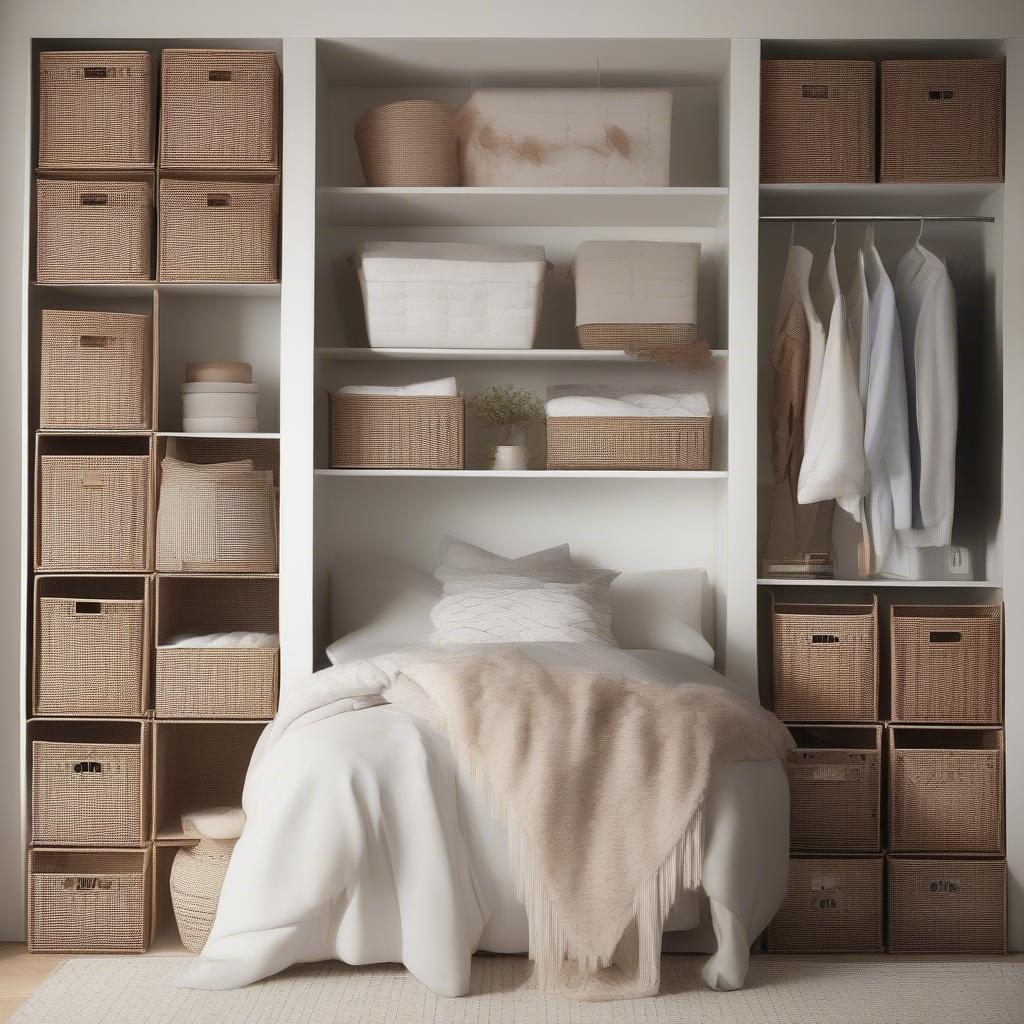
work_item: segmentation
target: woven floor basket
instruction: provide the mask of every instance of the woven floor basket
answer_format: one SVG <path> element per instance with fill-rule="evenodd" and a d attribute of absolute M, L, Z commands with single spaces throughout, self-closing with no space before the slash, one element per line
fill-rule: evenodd
<path fill-rule="evenodd" d="M 279 185 L 276 181 L 227 182 L 160 178 L 158 278 L 162 281 L 264 283 L 277 281 Z"/>
<path fill-rule="evenodd" d="M 567 416 L 547 418 L 547 469 L 575 469 L 708 471 L 711 467 L 712 417 L 659 417 Z"/>
<path fill-rule="evenodd" d="M 137 743 L 99 743 L 47 741 L 37 740 L 32 743 L 32 844 L 47 846 L 139 846 L 144 836 L 141 799 L 143 764 L 142 747 Z"/>
<path fill-rule="evenodd" d="M 330 463 L 333 468 L 365 468 L 451 470 L 464 468 L 464 403 L 462 397 L 425 396 L 421 397 L 331 394 L 330 403 Z"/>
<path fill-rule="evenodd" d="M 36 188 L 37 215 L 36 276 L 39 282 L 97 282 L 144 281 L 152 279 L 153 181 L 81 181 L 37 179 Z"/>
<path fill-rule="evenodd" d="M 817 605 L 777 604 L 772 598 L 772 616 L 774 711 L 783 721 L 838 722 L 870 722 L 878 719 L 878 650 L 877 597 L 868 605 Z"/>
<path fill-rule="evenodd" d="M 641 354 L 670 360 L 692 349 L 700 340 L 697 327 L 693 324 L 579 324 L 576 329 L 579 345 L 586 350 L 621 350 L 634 354 Z"/>
<path fill-rule="evenodd" d="M 761 182 L 870 182 L 874 180 L 875 109 L 875 62 L 871 61 L 823 60 L 761 60 Z"/>
<path fill-rule="evenodd" d="M 892 606 L 891 622 L 892 720 L 899 722 L 997 724 L 1002 718 L 1003 613 L 1001 605 L 986 606 Z"/>
<path fill-rule="evenodd" d="M 166 170 L 203 170 L 273 171 L 279 169 L 281 108 L 280 73 L 276 56 L 272 51 L 164 49 L 161 62 L 160 166 Z"/>
<path fill-rule="evenodd" d="M 146 603 L 142 600 L 48 597 L 39 598 L 36 625 L 37 657 L 35 671 L 33 710 L 36 715 L 70 717 L 129 717 L 142 715 L 145 711 L 143 662 L 146 656 Z"/>
<path fill-rule="evenodd" d="M 881 181 L 914 182 L 1001 181 L 1004 176 L 1004 61 L 1000 58 L 957 60 L 902 60 L 881 62 Z"/>
<path fill-rule="evenodd" d="M 977 859 L 925 859 L 893 857 L 888 859 L 889 913 L 889 932 L 888 949 L 892 952 L 923 953 L 1006 953 L 1006 895 L 1007 881 L 1005 860 Z"/>
<path fill-rule="evenodd" d="M 72 456 L 42 455 L 39 460 L 38 548 L 37 552 L 38 568 L 48 571 L 139 571 L 148 568 L 148 519 L 150 480 L 150 460 L 148 456 Z"/>
<path fill-rule="evenodd" d="M 881 857 L 845 858 L 798 858 L 790 858 L 787 892 L 781 908 L 766 931 L 769 952 L 877 952 L 883 950 L 883 862 Z"/>
<path fill-rule="evenodd" d="M 151 317 L 126 313 L 43 310 L 41 316 L 40 427 L 46 429 L 146 430 L 151 426 Z"/>
<path fill-rule="evenodd" d="M 222 840 L 203 838 L 196 846 L 179 850 L 175 855 L 170 876 L 170 892 L 172 905 L 182 943 L 188 951 L 198 954 L 205 945 L 213 925 L 224 880 L 236 840 Z"/>
<path fill-rule="evenodd" d="M 154 108 L 152 55 L 145 51 L 72 51 L 68 52 L 40 52 L 39 57 L 39 112 L 38 167 L 45 169 L 141 169 L 153 166 L 153 122 Z"/>
<path fill-rule="evenodd" d="M 901 853 L 957 852 L 962 853 L 999 853 L 1004 845 L 1003 779 L 1004 763 L 1001 732 L 993 732 L 990 749 L 972 749 L 962 742 L 971 738 L 966 731 L 950 731 L 942 737 L 951 745 L 928 747 L 926 736 L 935 735 L 930 729 L 921 735 L 919 729 L 889 729 L 889 793 L 890 851 Z M 919 734 L 911 747 L 896 742 L 909 734 Z"/>
<path fill-rule="evenodd" d="M 443 103 L 426 100 L 408 100 L 382 104 L 371 108 L 356 120 L 354 131 L 366 185 L 400 187 L 439 187 L 458 186 L 460 182 L 458 143 L 453 127 L 455 109 Z"/>
<path fill-rule="evenodd" d="M 803 746 L 788 753 L 785 765 L 790 785 L 790 845 L 794 851 L 841 851 L 867 853 L 880 851 L 880 815 L 881 727 L 875 726 L 863 730 L 872 748 L 843 746 L 841 738 L 835 740 L 837 746 L 808 748 Z M 823 744 L 829 741 L 826 734 L 814 741 Z"/>
<path fill-rule="evenodd" d="M 32 850 L 29 855 L 28 892 L 28 919 L 29 947 L 32 952 L 73 953 L 144 953 L 149 943 L 150 857 L 149 850 L 109 852 L 74 851 L 62 852 Z"/>

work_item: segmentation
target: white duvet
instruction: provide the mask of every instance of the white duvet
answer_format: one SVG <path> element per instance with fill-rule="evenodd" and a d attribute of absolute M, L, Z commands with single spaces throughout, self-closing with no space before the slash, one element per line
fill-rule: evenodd
<path fill-rule="evenodd" d="M 448 742 L 422 721 L 383 701 L 382 692 L 397 682 L 397 665 L 385 655 L 326 669 L 283 696 L 281 710 L 256 747 L 242 799 L 248 819 L 227 874 L 214 927 L 203 953 L 178 979 L 184 987 L 225 988 L 248 984 L 298 962 L 336 958 L 351 964 L 400 962 L 433 991 L 452 996 L 468 992 L 471 955 L 478 950 L 515 954 L 527 950 L 527 916 L 512 894 L 505 829 L 493 819 L 473 783 L 456 768 Z M 774 914 L 784 896 L 788 858 L 788 787 L 781 763 L 776 760 L 717 765 L 705 809 L 706 836 L 702 891 L 682 894 L 666 924 L 666 949 L 712 953 L 704 977 L 715 988 L 738 988 L 744 981 L 750 944 Z M 713 670 L 684 656 L 580 644 L 530 644 L 527 653 L 548 663 L 593 665 L 638 678 L 730 684 Z"/>

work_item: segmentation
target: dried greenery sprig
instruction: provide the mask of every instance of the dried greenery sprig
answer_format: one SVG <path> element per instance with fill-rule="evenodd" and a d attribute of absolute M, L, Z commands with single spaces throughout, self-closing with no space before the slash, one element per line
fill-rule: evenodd
<path fill-rule="evenodd" d="M 532 392 L 525 388 L 512 385 L 491 386 L 471 399 L 468 405 L 471 414 L 490 426 L 497 428 L 504 443 L 523 443 L 517 437 L 529 423 L 544 418 L 544 405 Z"/>

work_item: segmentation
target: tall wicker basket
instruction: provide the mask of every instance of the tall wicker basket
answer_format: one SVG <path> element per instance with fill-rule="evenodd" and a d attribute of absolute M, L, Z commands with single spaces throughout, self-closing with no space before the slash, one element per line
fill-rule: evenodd
<path fill-rule="evenodd" d="M 446 104 L 428 100 L 405 100 L 378 105 L 367 111 L 356 120 L 354 131 L 365 180 L 367 186 L 434 187 L 456 186 L 460 184 L 458 142 L 453 126 L 456 111 Z"/>

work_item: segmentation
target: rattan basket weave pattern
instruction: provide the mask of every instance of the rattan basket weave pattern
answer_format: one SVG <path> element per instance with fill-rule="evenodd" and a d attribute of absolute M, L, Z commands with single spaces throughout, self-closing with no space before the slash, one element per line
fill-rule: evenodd
<path fill-rule="evenodd" d="M 39 108 L 38 167 L 45 169 L 141 169 L 153 166 L 153 71 L 151 54 L 145 51 L 69 51 L 65 52 L 42 52 L 39 56 Z"/>
<path fill-rule="evenodd" d="M 874 722 L 878 717 L 878 647 L 877 596 L 868 605 L 777 604 L 772 597 L 772 618 L 774 711 L 783 721 L 836 722 Z"/>
<path fill-rule="evenodd" d="M 39 178 L 36 184 L 37 220 L 36 277 L 39 282 L 92 282 L 146 281 L 152 279 L 153 187 L 151 179 L 123 181 L 76 181 Z"/>
<path fill-rule="evenodd" d="M 243 182 L 192 180 L 161 177 L 159 189 L 159 234 L 158 279 L 165 282 L 212 282 L 267 283 L 277 281 L 279 185 L 277 181 L 249 181 Z"/>
<path fill-rule="evenodd" d="M 600 469 L 619 470 L 705 471 L 711 468 L 712 434 L 712 417 L 565 416 L 547 418 L 547 468 L 574 470 Z"/>
<path fill-rule="evenodd" d="M 911 728 L 889 729 L 889 849 L 898 853 L 999 853 L 1004 843 L 1003 783 L 1004 761 L 1001 732 L 981 733 L 993 737 L 985 749 L 967 746 L 972 730 L 957 730 L 942 737 L 950 745 L 927 747 L 927 737 L 935 733 Z M 917 732 L 919 737 L 912 746 L 904 745 L 897 740 Z"/>
<path fill-rule="evenodd" d="M 44 310 L 41 315 L 40 427 L 46 429 L 145 430 L 151 426 L 152 377 L 151 317 L 127 313 Z"/>
<path fill-rule="evenodd" d="M 656 324 L 603 323 L 599 324 L 581 324 L 576 327 L 577 338 L 581 348 L 585 350 L 623 350 L 630 353 L 638 353 L 651 357 L 660 357 L 670 360 L 694 351 L 694 347 L 700 343 L 698 328 L 695 324 L 678 323 Z"/>
<path fill-rule="evenodd" d="M 174 171 L 209 169 L 265 172 L 278 170 L 280 157 L 280 73 L 276 56 L 272 51 L 194 49 L 164 49 L 161 64 L 160 166 Z"/>
<path fill-rule="evenodd" d="M 901 60 L 881 62 L 881 152 L 880 181 L 901 182 L 1003 181 L 1004 172 L 1004 61 L 999 58 L 955 60 Z"/>
<path fill-rule="evenodd" d="M 150 935 L 150 854 L 149 849 L 136 851 L 65 851 L 31 850 L 29 856 L 28 889 L 28 930 L 30 951 L 37 952 L 143 953 L 148 946 Z"/>
<path fill-rule="evenodd" d="M 883 862 L 881 857 L 843 858 L 817 858 L 795 857 L 790 859 L 787 893 L 782 905 L 765 933 L 769 951 L 808 952 L 875 952 L 883 950 Z"/>
<path fill-rule="evenodd" d="M 761 60 L 761 182 L 870 182 L 874 180 L 875 105 L 876 66 L 873 61 L 821 60 Z"/>
<path fill-rule="evenodd" d="M 150 456 L 113 455 L 81 456 L 41 455 L 39 459 L 38 512 L 38 568 L 49 571 L 134 571 L 147 569 L 150 477 Z"/>
<path fill-rule="evenodd" d="M 1002 718 L 1003 613 L 1001 605 L 980 606 L 893 606 L 891 616 L 892 720 L 897 722 L 995 724 Z"/>
<path fill-rule="evenodd" d="M 330 463 L 333 468 L 368 468 L 445 470 L 462 469 L 464 465 L 464 404 L 462 396 L 389 396 L 332 394 L 330 401 Z"/>
<path fill-rule="evenodd" d="M 144 764 L 143 746 L 138 743 L 102 743 L 37 740 L 32 743 L 32 844 L 47 846 L 139 846 L 146 836 L 141 798 Z"/>
<path fill-rule="evenodd" d="M 888 949 L 892 952 L 924 953 L 1006 953 L 1006 894 L 1007 880 L 1005 860 L 981 859 L 927 859 L 893 857 L 888 859 L 889 915 Z"/>
<path fill-rule="evenodd" d="M 453 128 L 455 109 L 443 103 L 427 100 L 405 100 L 378 105 L 367 111 L 356 120 L 354 131 L 366 185 L 373 187 L 447 187 L 460 185 L 458 141 Z"/>
<path fill-rule="evenodd" d="M 205 945 L 213 925 L 221 891 L 236 840 L 222 840 L 203 838 L 195 847 L 179 850 L 175 855 L 170 876 L 170 894 L 174 913 L 182 943 L 189 952 L 199 953 Z"/>

